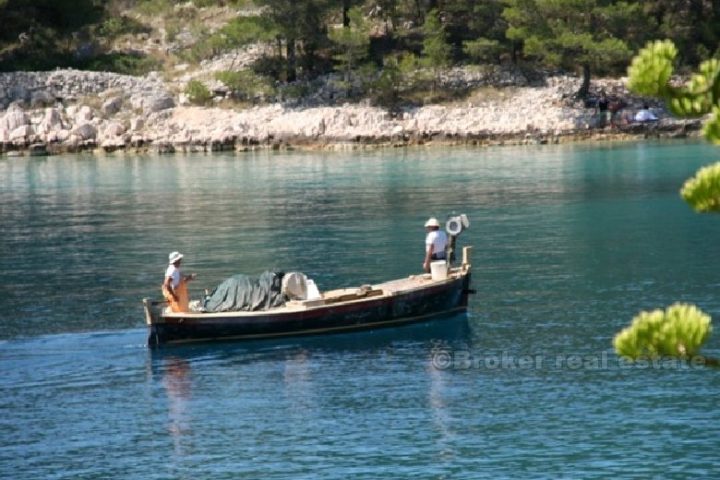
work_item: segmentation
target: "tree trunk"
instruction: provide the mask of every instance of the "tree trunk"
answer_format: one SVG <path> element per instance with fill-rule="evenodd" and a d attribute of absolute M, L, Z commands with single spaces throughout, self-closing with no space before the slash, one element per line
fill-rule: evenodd
<path fill-rule="evenodd" d="M 516 41 L 512 41 L 511 48 L 511 60 L 513 65 L 517 65 L 518 61 L 519 54 L 521 47 L 520 43 Z"/>
<path fill-rule="evenodd" d="M 342 5 L 342 17 L 343 27 L 348 28 L 350 25 L 350 21 L 348 13 L 350 8 L 350 0 L 343 0 Z"/>
<path fill-rule="evenodd" d="M 588 96 L 590 88 L 591 71 L 590 66 L 587 62 L 582 65 L 583 69 L 583 79 L 582 84 L 579 90 L 576 95 L 579 99 L 584 99 Z"/>
<path fill-rule="evenodd" d="M 289 84 L 289 82 L 293 82 L 297 79 L 296 64 L 296 50 L 295 39 L 288 38 L 286 47 L 287 51 L 287 76 L 286 80 Z"/>
<path fill-rule="evenodd" d="M 416 16 L 418 25 L 422 25 L 424 22 L 424 16 L 423 11 L 420 0 L 415 0 Z"/>

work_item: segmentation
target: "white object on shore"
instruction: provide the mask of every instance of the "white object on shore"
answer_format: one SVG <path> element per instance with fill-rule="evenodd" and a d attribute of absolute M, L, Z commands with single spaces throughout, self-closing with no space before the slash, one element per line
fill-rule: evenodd
<path fill-rule="evenodd" d="M 636 122 L 644 122 L 655 121 L 659 118 L 649 109 L 646 108 L 639 110 L 636 114 L 634 118 Z"/>
<path fill-rule="evenodd" d="M 432 280 L 443 280 L 447 278 L 448 271 L 447 264 L 445 260 L 437 260 L 439 261 L 434 261 L 430 263 L 431 271 L 431 276 Z"/>

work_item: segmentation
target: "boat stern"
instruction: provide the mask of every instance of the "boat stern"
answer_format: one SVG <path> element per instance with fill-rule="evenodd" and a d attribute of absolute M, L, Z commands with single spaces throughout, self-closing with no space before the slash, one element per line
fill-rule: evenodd
<path fill-rule="evenodd" d="M 149 328 L 148 345 L 151 346 L 156 346 L 160 344 L 159 332 L 158 326 L 162 323 L 162 310 L 166 302 L 158 301 L 154 301 L 148 298 L 143 298 L 143 305 L 145 316 L 145 321 Z"/>

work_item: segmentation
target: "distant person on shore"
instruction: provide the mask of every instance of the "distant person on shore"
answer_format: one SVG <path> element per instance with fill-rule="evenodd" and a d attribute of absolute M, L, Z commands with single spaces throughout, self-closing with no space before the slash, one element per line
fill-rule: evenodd
<path fill-rule="evenodd" d="M 189 299 L 187 287 L 187 283 L 195 278 L 196 274 L 183 275 L 180 270 L 180 266 L 183 256 L 180 252 L 175 251 L 169 254 L 169 265 L 166 271 L 164 281 L 162 287 L 163 296 L 169 303 L 172 312 L 187 312 L 189 309 Z"/>
<path fill-rule="evenodd" d="M 446 233 L 440 229 L 440 223 L 436 218 L 432 217 L 424 224 L 427 232 L 425 243 L 425 256 L 423 264 L 423 268 L 425 272 L 430 272 L 430 262 L 436 260 L 442 260 L 446 259 L 446 251 L 448 240 Z"/>
<path fill-rule="evenodd" d="M 601 90 L 600 95 L 597 101 L 596 106 L 596 113 L 598 121 L 597 123 L 600 128 L 604 127 L 607 122 L 608 109 L 609 105 L 609 100 L 604 90 Z"/>
<path fill-rule="evenodd" d="M 643 123 L 650 122 L 658 121 L 658 117 L 650 109 L 648 104 L 644 104 L 642 109 L 637 112 L 634 118 L 635 121 Z"/>
<path fill-rule="evenodd" d="M 623 124 L 623 118 L 622 111 L 628 104 L 621 98 L 613 97 L 609 103 L 609 108 L 610 123 L 612 128 L 617 127 L 621 124 Z"/>

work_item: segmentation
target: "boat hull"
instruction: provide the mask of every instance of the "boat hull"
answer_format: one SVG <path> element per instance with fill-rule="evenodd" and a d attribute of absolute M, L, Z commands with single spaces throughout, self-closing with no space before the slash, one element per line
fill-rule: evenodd
<path fill-rule="evenodd" d="M 470 271 L 457 277 L 409 291 L 299 310 L 277 311 L 267 311 L 239 314 L 232 312 L 226 314 L 148 315 L 150 330 L 148 342 L 150 346 L 172 343 L 184 343 L 202 341 L 239 340 L 333 333 L 389 327 L 425 321 L 439 316 L 462 312 L 467 309 L 470 280 Z"/>

